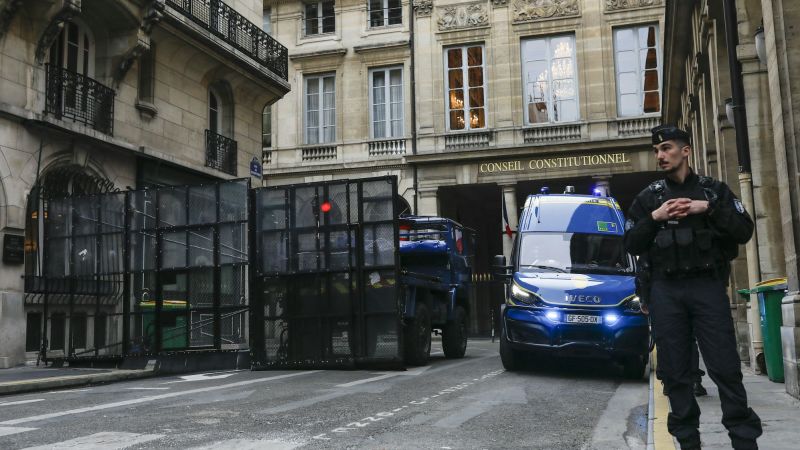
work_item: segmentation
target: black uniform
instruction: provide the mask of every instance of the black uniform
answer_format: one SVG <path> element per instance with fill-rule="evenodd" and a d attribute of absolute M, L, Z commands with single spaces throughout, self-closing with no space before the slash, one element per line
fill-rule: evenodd
<path fill-rule="evenodd" d="M 692 391 L 694 377 L 691 361 L 692 334 L 696 338 L 710 377 L 718 387 L 723 414 L 722 423 L 728 430 L 734 449 L 757 449 L 756 438 L 762 434 L 760 419 L 747 403 L 726 288 L 730 269 L 729 261 L 735 257 L 739 245 L 747 242 L 752 236 L 754 225 L 741 203 L 724 183 L 691 173 L 681 185 L 665 178 L 652 184 L 638 195 L 631 206 L 626 224 L 625 243 L 628 251 L 650 267 L 651 281 L 648 304 L 657 347 L 658 367 L 668 390 L 672 412 L 668 416 L 668 429 L 678 440 L 683 448 L 700 448 L 699 408 Z M 705 213 L 657 223 L 650 214 L 664 202 L 675 197 L 709 201 L 709 210 Z"/>

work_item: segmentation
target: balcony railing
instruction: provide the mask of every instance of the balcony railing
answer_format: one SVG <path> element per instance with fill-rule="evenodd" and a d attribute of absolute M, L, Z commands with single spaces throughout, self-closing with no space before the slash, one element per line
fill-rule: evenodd
<path fill-rule="evenodd" d="M 218 134 L 208 129 L 205 130 L 206 140 L 206 166 L 234 176 L 237 176 L 237 141 Z"/>
<path fill-rule="evenodd" d="M 572 124 L 568 125 L 539 126 L 523 129 L 524 143 L 547 143 L 564 142 L 580 140 L 582 136 L 581 130 L 582 126 L 579 124 Z"/>
<path fill-rule="evenodd" d="M 50 114 L 57 119 L 65 119 L 84 124 L 98 131 L 109 135 L 113 135 L 114 109 L 115 91 L 108 87 L 84 75 L 56 66 L 46 64 L 46 92 L 45 113 Z"/>
<path fill-rule="evenodd" d="M 618 136 L 623 137 L 639 137 L 644 136 L 649 137 L 651 134 L 651 129 L 659 125 L 661 122 L 660 116 L 654 116 L 650 117 L 646 117 L 627 119 L 617 119 Z"/>
<path fill-rule="evenodd" d="M 286 81 L 288 73 L 288 49 L 266 33 L 258 26 L 244 17 L 222 1 L 218 0 L 166 0 L 166 4 L 182 14 L 197 24 L 255 60 Z"/>
<path fill-rule="evenodd" d="M 405 154 L 406 148 L 406 143 L 405 139 L 382 139 L 368 142 L 368 152 L 369 156 L 400 156 Z"/>
<path fill-rule="evenodd" d="M 301 161 L 316 161 L 337 160 L 337 147 L 333 145 L 331 146 L 305 147 L 301 149 Z"/>
<path fill-rule="evenodd" d="M 483 131 L 467 133 L 454 133 L 445 135 L 445 148 L 449 150 L 471 149 L 478 148 L 486 148 L 490 147 L 493 136 L 493 130 L 486 130 L 488 131 Z"/>

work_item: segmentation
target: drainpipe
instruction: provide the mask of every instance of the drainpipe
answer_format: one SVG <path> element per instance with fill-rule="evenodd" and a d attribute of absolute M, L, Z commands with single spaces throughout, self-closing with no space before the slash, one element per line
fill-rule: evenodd
<path fill-rule="evenodd" d="M 409 1 L 409 34 L 410 62 L 410 103 L 411 109 L 410 113 L 411 125 L 411 145 L 412 155 L 417 155 L 417 143 L 416 112 L 415 59 L 415 50 L 414 31 L 415 27 L 414 18 L 414 6 L 413 1 Z M 414 193 L 413 204 L 413 214 L 419 214 L 418 207 L 418 170 L 416 164 L 412 163 L 413 173 L 413 189 Z"/>
<path fill-rule="evenodd" d="M 741 65 L 737 57 L 738 35 L 738 24 L 735 0 L 723 0 L 725 33 L 732 90 L 732 103 L 738 160 L 739 164 L 739 183 L 743 204 L 747 210 L 751 212 L 754 222 L 756 219 L 754 204 L 751 165 L 743 82 L 741 72 Z M 759 355 L 763 354 L 763 341 L 760 324 L 760 318 L 757 299 L 755 294 L 751 294 L 748 315 L 748 322 L 750 334 L 750 364 L 756 373 L 761 373 L 757 363 Z M 748 277 L 748 282 L 751 287 L 760 281 L 760 274 L 757 233 L 754 233 L 753 238 L 746 244 Z"/>

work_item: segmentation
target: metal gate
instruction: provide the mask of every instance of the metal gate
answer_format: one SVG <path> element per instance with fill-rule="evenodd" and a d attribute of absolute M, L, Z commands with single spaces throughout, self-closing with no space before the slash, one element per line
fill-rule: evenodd
<path fill-rule="evenodd" d="M 40 354 L 45 359 L 89 360 L 118 359 L 131 355 L 156 355 L 193 350 L 237 350 L 247 347 L 247 328 L 248 204 L 249 180 L 235 180 L 204 185 L 167 187 L 54 199 L 47 199 L 44 213 L 41 258 L 44 263 L 40 274 L 26 278 L 26 302 L 31 306 L 40 305 L 44 318 L 42 336 L 50 336 L 49 343 L 45 338 Z"/>
<path fill-rule="evenodd" d="M 395 176 L 369 179 L 335 181 L 255 189 L 251 197 L 251 210 L 255 212 L 251 225 L 252 254 L 250 267 L 251 317 L 251 361 L 254 369 L 297 367 L 351 367 L 362 364 L 401 365 L 401 310 L 398 280 L 397 184 Z"/>

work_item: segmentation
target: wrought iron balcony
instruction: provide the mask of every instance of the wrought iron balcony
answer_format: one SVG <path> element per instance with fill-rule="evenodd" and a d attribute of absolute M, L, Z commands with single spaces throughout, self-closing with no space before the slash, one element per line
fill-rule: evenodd
<path fill-rule="evenodd" d="M 234 176 L 237 174 L 237 141 L 218 134 L 208 129 L 205 130 L 206 140 L 206 166 Z"/>
<path fill-rule="evenodd" d="M 56 66 L 46 64 L 46 92 L 45 113 L 51 114 L 58 119 L 67 119 L 84 124 L 98 131 L 109 135 L 113 135 L 114 109 L 115 91 L 108 87 L 84 75 Z"/>
<path fill-rule="evenodd" d="M 258 62 L 283 79 L 287 81 L 288 73 L 288 49 L 266 33 L 258 26 L 244 17 L 229 6 L 220 0 L 166 0 L 166 4 L 182 14 L 197 24 Z"/>

